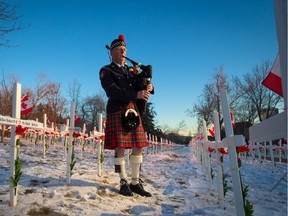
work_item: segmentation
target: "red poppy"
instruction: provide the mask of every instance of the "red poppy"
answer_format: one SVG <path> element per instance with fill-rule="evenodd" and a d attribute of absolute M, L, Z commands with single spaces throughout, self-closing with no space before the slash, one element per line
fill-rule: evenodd
<path fill-rule="evenodd" d="M 18 125 L 17 127 L 16 125 L 16 130 L 15 131 L 16 135 L 20 135 L 21 136 L 26 132 L 27 128 L 23 127 L 21 126 L 23 125 Z"/>
<path fill-rule="evenodd" d="M 218 151 L 223 154 L 228 154 L 228 149 L 226 148 L 219 148 Z"/>
<path fill-rule="evenodd" d="M 247 145 L 242 145 L 244 146 L 237 146 L 236 148 L 237 152 L 242 153 L 249 152 L 250 150 Z"/>
<path fill-rule="evenodd" d="M 73 136 L 75 138 L 77 138 L 81 136 L 81 134 L 79 133 L 75 133 L 74 131 Z"/>
<path fill-rule="evenodd" d="M 102 141 L 105 139 L 105 135 L 101 135 L 100 138 Z"/>
<path fill-rule="evenodd" d="M 211 148 L 209 145 L 208 150 L 208 151 L 212 153 L 214 150 L 214 148 Z"/>

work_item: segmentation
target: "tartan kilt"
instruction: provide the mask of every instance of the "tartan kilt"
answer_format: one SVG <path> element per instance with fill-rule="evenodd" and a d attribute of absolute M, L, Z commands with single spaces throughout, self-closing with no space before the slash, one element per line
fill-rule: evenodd
<path fill-rule="evenodd" d="M 140 124 L 135 130 L 131 131 L 128 130 L 122 126 L 122 119 L 123 111 L 119 111 L 113 113 L 107 114 L 105 133 L 104 145 L 104 149 L 108 149 L 123 148 L 129 149 L 135 147 L 144 147 L 148 146 L 148 142 L 147 137 L 143 128 L 141 118 L 140 119 Z"/>

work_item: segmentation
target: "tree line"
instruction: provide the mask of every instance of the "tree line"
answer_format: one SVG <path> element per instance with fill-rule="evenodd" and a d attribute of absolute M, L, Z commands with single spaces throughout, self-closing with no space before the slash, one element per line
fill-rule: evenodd
<path fill-rule="evenodd" d="M 235 119 L 235 123 L 239 123 L 238 131 L 233 130 L 235 134 L 240 134 L 244 135 L 248 128 L 255 123 L 260 122 L 268 118 L 277 113 L 284 107 L 284 102 L 282 97 L 268 89 L 261 83 L 263 81 L 270 71 L 272 66 L 271 61 L 267 60 L 259 64 L 254 66 L 250 72 L 245 73 L 242 77 L 234 76 L 230 78 L 224 72 L 224 67 L 222 64 L 214 69 L 214 73 L 212 75 L 212 81 L 206 84 L 203 89 L 202 93 L 199 97 L 197 103 L 194 104 L 193 107 L 186 110 L 187 116 L 197 118 L 198 128 L 202 125 L 203 120 L 205 120 L 208 127 L 213 121 L 213 113 L 217 111 L 220 117 L 221 137 L 225 136 L 223 128 L 223 118 L 220 103 L 220 93 L 221 89 L 225 88 L 230 102 L 230 108 L 234 114 Z"/>

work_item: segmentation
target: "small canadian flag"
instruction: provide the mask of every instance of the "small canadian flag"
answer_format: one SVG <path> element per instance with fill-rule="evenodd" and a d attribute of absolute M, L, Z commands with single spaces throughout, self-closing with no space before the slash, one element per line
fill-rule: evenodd
<path fill-rule="evenodd" d="M 26 94 L 22 97 L 21 102 L 21 115 L 25 115 L 33 111 L 33 106 L 30 100 L 29 99 L 27 94 Z"/>
<path fill-rule="evenodd" d="M 282 81 L 281 76 L 280 59 L 279 54 L 278 54 L 274 63 L 271 70 L 267 76 L 262 82 L 263 85 L 269 89 L 276 93 L 282 97 L 283 97 Z"/>
<path fill-rule="evenodd" d="M 81 120 L 81 119 L 78 115 L 76 111 L 75 112 L 75 118 L 74 123 L 76 124 L 80 122 Z"/>
<path fill-rule="evenodd" d="M 50 125 L 51 123 L 51 122 L 49 118 L 49 116 L 46 120 L 46 124 Z"/>
<path fill-rule="evenodd" d="M 215 133 L 214 122 L 212 122 L 211 126 L 208 130 L 211 136 L 215 137 Z"/>

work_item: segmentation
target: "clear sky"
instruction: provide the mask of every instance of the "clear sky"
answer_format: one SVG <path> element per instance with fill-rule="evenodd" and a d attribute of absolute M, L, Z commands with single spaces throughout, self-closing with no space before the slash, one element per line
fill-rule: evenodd
<path fill-rule="evenodd" d="M 63 94 L 68 91 L 68 85 L 76 79 L 82 85 L 81 90 L 82 96 L 91 96 L 103 91 L 100 85 L 99 76 L 99 69 L 110 61 L 104 45 L 109 44 L 121 34 L 125 36 L 128 50 L 126 56 L 143 64 L 151 64 L 153 68 L 153 76 L 152 81 L 155 87 L 155 95 L 150 97 L 157 113 L 156 121 L 157 125 L 168 125 L 173 129 L 180 121 L 184 120 L 187 126 L 187 131 L 196 129 L 195 120 L 185 115 L 185 111 L 191 108 L 201 94 L 205 84 L 212 81 L 212 75 L 217 67 L 224 64 L 224 72 L 229 76 L 236 75 L 240 76 L 245 73 L 251 72 L 251 68 L 265 60 L 274 61 L 278 51 L 276 32 L 273 0 L 148 0 L 144 1 L 128 0 L 123 1 L 107 0 L 10 0 L 10 3 L 19 5 L 18 14 L 23 15 L 22 26 L 30 25 L 29 28 L 9 34 L 8 38 L 12 45 L 19 45 L 14 48 L 0 47 L 0 69 L 6 74 L 14 73 L 18 76 L 23 87 L 34 87 L 37 76 L 43 71 L 47 74 L 49 81 L 61 82 Z"/>

